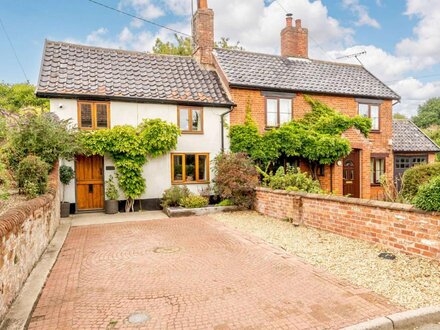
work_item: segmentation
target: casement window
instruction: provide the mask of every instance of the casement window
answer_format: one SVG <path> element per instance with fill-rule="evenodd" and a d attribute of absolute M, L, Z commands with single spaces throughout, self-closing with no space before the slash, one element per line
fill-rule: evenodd
<path fill-rule="evenodd" d="M 292 99 L 276 97 L 266 97 L 266 127 L 270 128 L 274 127 L 278 127 L 285 123 L 287 123 L 291 121 L 293 117 L 292 114 Z"/>
<path fill-rule="evenodd" d="M 178 123 L 179 127 L 183 133 L 190 134 L 203 134 L 203 108 L 187 107 L 178 107 Z"/>
<path fill-rule="evenodd" d="M 110 104 L 107 102 L 100 102 L 78 101 L 78 128 L 85 130 L 92 130 L 110 128 Z"/>
<path fill-rule="evenodd" d="M 371 180 L 370 180 L 372 185 L 379 185 L 381 176 L 385 174 L 385 158 L 373 157 L 371 159 L 370 175 L 371 173 Z"/>
<path fill-rule="evenodd" d="M 175 184 L 202 183 L 209 183 L 209 154 L 205 153 L 187 153 L 183 154 L 171 154 L 172 183 Z"/>
<path fill-rule="evenodd" d="M 373 104 L 359 103 L 358 107 L 360 116 L 370 118 L 372 121 L 372 131 L 379 131 L 380 129 L 380 116 L 379 105 L 375 104 Z"/>

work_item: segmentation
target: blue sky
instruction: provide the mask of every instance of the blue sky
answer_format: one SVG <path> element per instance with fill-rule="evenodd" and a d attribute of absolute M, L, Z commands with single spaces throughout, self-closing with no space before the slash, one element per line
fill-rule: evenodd
<path fill-rule="evenodd" d="M 241 43 L 247 50 L 275 53 L 279 53 L 279 32 L 284 24 L 284 8 L 303 20 L 303 26 L 310 28 L 310 57 L 328 60 L 365 49 L 368 53 L 360 58 L 367 68 L 402 95 L 402 104 L 397 107 L 398 111 L 413 114 L 418 104 L 429 98 L 440 94 L 440 60 L 436 54 L 440 53 L 440 27 L 436 23 L 440 8 L 439 1 L 431 0 L 281 0 L 277 3 L 269 0 L 207 0 L 215 13 L 217 37 L 224 36 Z M 45 39 L 76 42 L 108 47 L 114 47 L 150 51 L 156 36 L 169 41 L 172 37 L 172 33 L 145 23 L 137 22 L 128 17 L 101 7 L 86 0 L 42 0 L 36 1 L 0 0 L 0 17 L 12 41 L 31 83 L 36 83 Z M 189 34 L 191 0 L 97 0 L 106 4 L 174 28 Z M 0 30 L 0 81 L 10 83 L 23 82 L 25 79 L 2 30 Z M 430 78 L 419 78 L 429 74 Z"/>

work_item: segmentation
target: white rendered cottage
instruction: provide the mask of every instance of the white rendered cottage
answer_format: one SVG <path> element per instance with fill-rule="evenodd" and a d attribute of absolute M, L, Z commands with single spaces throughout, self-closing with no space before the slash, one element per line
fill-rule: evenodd
<path fill-rule="evenodd" d="M 225 125 L 229 120 L 228 113 L 233 105 L 221 84 L 216 72 L 205 66 L 192 57 L 147 54 L 147 53 L 85 46 L 59 42 L 46 41 L 36 96 L 50 98 L 50 111 L 54 113 L 61 119 L 70 119 L 79 129 L 90 130 L 110 128 L 119 125 L 138 125 L 142 120 L 159 118 L 180 126 L 182 134 L 179 138 L 177 149 L 169 154 L 149 161 L 143 168 L 144 175 L 147 185 L 146 193 L 140 197 L 143 209 L 156 209 L 159 205 L 159 200 L 164 190 L 176 184 L 186 184 L 195 194 L 212 181 L 213 175 L 210 163 L 215 156 L 229 147 Z M 105 196 L 105 181 L 111 175 L 115 176 L 115 168 L 110 158 L 97 156 L 89 157 L 78 155 L 74 162 L 61 161 L 73 167 L 76 173 L 76 179 L 66 188 L 66 201 L 71 202 L 73 212 L 99 210 L 103 208 Z"/>

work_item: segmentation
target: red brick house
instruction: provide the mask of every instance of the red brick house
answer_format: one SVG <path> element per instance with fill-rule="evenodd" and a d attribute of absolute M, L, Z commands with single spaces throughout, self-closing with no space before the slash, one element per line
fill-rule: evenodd
<path fill-rule="evenodd" d="M 320 179 L 323 188 L 338 195 L 349 195 L 362 198 L 374 198 L 382 194 L 378 178 L 384 173 L 392 180 L 394 164 L 392 140 L 392 104 L 401 98 L 397 94 L 362 66 L 313 60 L 308 57 L 308 29 L 301 27 L 301 20 L 296 20 L 294 26 L 291 14 L 287 15 L 286 26 L 281 32 L 281 56 L 225 49 L 214 49 L 213 11 L 208 8 L 207 0 L 198 0 L 198 7 L 193 19 L 194 41 L 196 45 L 195 55 L 203 65 L 214 67 L 217 71 L 232 100 L 236 105 L 230 115 L 230 125 L 244 123 L 246 104 L 251 103 L 252 115 L 261 132 L 279 126 L 285 122 L 303 117 L 311 108 L 302 95 L 307 94 L 320 101 L 349 116 L 361 115 L 371 117 L 373 124 L 373 129 L 368 139 L 353 128 L 343 134 L 350 140 L 353 151 L 346 159 L 342 159 L 333 165 L 322 168 Z M 301 168 L 307 168 L 302 163 Z"/>

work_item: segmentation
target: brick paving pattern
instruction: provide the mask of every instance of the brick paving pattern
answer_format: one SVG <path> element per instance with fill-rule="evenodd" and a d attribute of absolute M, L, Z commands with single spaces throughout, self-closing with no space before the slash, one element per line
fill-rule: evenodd
<path fill-rule="evenodd" d="M 299 261 L 294 257 L 258 239 L 228 228 L 208 217 L 188 218 L 129 223 L 72 227 L 55 265 L 49 277 L 30 322 L 29 329 L 119 329 L 124 328 L 161 329 L 335 329 L 402 310 L 368 290 L 355 287 Z"/>

